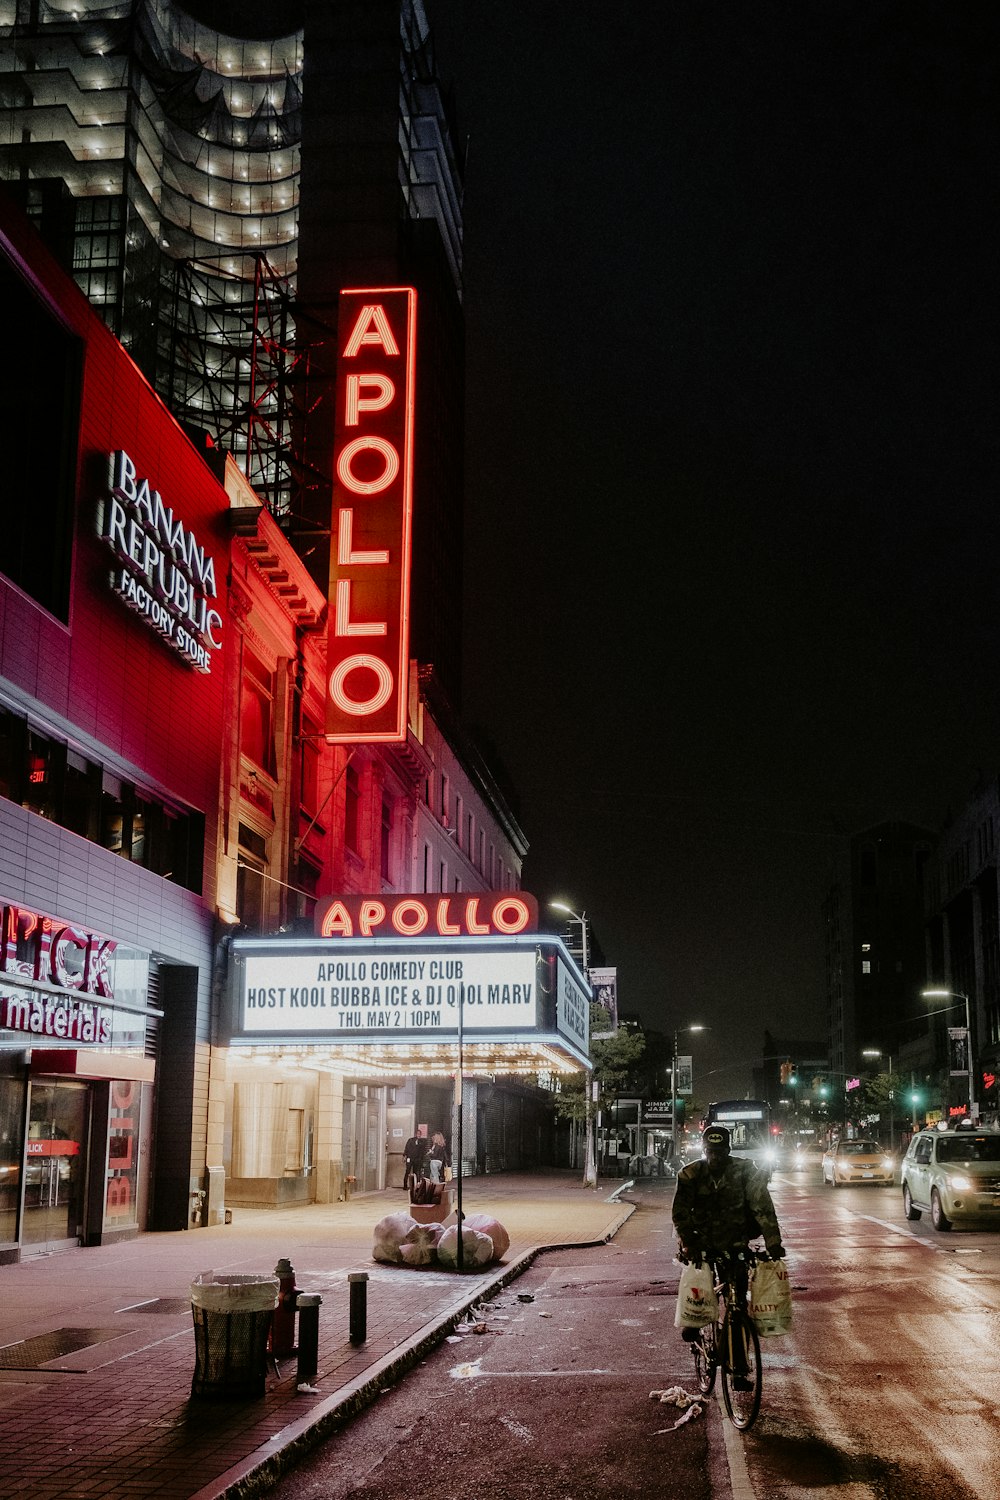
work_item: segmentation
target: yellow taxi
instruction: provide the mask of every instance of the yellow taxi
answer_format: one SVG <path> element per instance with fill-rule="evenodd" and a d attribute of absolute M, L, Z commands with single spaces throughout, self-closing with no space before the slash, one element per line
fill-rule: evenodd
<path fill-rule="evenodd" d="M 834 1143 L 824 1154 L 822 1163 L 823 1181 L 832 1185 L 891 1184 L 894 1179 L 895 1162 L 892 1156 L 875 1141 L 860 1139 L 845 1139 Z"/>

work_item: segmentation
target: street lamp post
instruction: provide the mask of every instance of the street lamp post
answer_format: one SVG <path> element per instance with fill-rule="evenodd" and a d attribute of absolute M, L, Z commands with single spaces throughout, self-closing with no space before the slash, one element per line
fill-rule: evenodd
<path fill-rule="evenodd" d="M 932 987 L 923 990 L 921 994 L 924 999 L 951 998 L 963 1003 L 966 1022 L 966 1034 L 969 1119 L 972 1120 L 975 1107 L 973 1069 L 973 1054 L 969 998 L 967 994 L 936 987 Z M 959 1009 L 960 1005 L 944 1006 L 941 1011 L 928 1012 L 929 1016 Z"/>
<path fill-rule="evenodd" d="M 585 1087 L 585 1144 L 586 1156 L 584 1174 L 584 1186 L 596 1188 L 597 1182 L 596 1155 L 594 1145 L 592 1095 L 593 1070 L 589 1069 Z M 588 968 L 589 962 L 589 952 L 587 918 L 586 912 L 578 913 L 563 902 L 553 900 L 548 903 L 550 908 L 565 914 L 581 924 L 581 965 L 584 977 L 589 982 Z"/>
<path fill-rule="evenodd" d="M 673 1035 L 673 1051 L 671 1075 L 671 1161 L 677 1157 L 677 1126 L 676 1122 L 677 1086 L 678 1036 L 680 1031 L 692 1033 L 702 1032 L 707 1028 L 703 1025 L 695 1023 L 679 1028 L 675 1028 Z"/>
<path fill-rule="evenodd" d="M 586 978 L 589 965 L 587 916 L 586 912 L 578 913 L 566 904 L 560 901 L 549 901 L 549 907 L 570 917 L 581 924 L 581 949 L 582 959 L 581 966 Z"/>

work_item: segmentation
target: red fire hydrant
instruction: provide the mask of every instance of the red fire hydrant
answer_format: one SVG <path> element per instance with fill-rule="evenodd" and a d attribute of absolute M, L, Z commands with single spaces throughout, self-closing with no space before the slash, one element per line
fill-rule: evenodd
<path fill-rule="evenodd" d="M 290 1356 L 296 1352 L 295 1337 L 296 1298 L 298 1294 L 293 1267 L 287 1258 L 281 1258 L 275 1266 L 274 1273 L 279 1281 L 278 1299 L 273 1315 L 270 1339 L 272 1353 L 276 1359 Z"/>

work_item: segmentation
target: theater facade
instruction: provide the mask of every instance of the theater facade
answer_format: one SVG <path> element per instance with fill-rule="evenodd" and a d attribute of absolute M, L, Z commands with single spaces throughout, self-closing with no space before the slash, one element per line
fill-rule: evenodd
<path fill-rule="evenodd" d="M 336 1200 L 394 1184 L 402 1141 L 420 1125 L 450 1127 L 457 1064 L 464 1064 L 463 1115 L 470 1172 L 552 1163 L 554 1146 L 545 1092 L 586 1061 L 579 1000 L 586 983 L 559 941 L 537 931 L 537 907 L 519 888 L 526 839 L 490 768 L 465 734 L 433 670 L 414 660 L 357 649 L 339 678 L 348 719 L 393 671 L 392 738 L 330 737 L 327 656 L 338 616 L 230 456 L 177 422 L 15 205 L 0 197 L 0 279 L 15 358 L 0 373 L 9 505 L 0 551 L 0 1262 L 167 1229 L 223 1224 L 231 1208 Z M 375 544 L 342 520 L 342 548 L 358 575 L 339 617 L 345 641 L 356 641 Z M 361 372 L 358 401 L 381 402 L 387 376 Z M 359 486 L 374 482 L 360 453 L 351 474 Z"/>

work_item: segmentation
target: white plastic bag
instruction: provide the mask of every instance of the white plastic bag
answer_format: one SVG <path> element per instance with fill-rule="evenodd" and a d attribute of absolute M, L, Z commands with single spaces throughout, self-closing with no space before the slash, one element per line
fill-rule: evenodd
<path fill-rule="evenodd" d="M 684 1266 L 679 1284 L 674 1324 L 678 1328 L 701 1327 L 713 1321 L 717 1314 L 717 1298 L 714 1288 L 712 1270 L 708 1263 L 703 1261 L 700 1267 L 690 1264 Z"/>
<path fill-rule="evenodd" d="M 790 1331 L 792 1318 L 791 1293 L 789 1277 L 784 1260 L 758 1261 L 752 1272 L 750 1282 L 750 1310 L 759 1335 L 764 1338 L 784 1335 Z"/>

